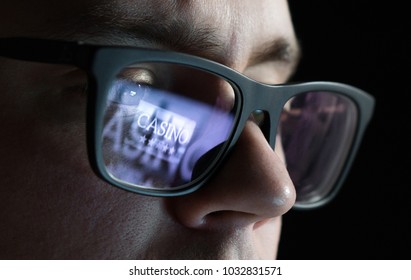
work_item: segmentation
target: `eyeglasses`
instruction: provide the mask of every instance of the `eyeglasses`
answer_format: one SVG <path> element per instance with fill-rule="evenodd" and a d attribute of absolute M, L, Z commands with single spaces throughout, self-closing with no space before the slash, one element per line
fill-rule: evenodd
<path fill-rule="evenodd" d="M 98 46 L 74 42 L 21 38 L 0 38 L 0 55 L 15 59 L 58 64 L 71 64 L 86 70 L 89 75 L 89 86 L 87 110 L 87 138 L 90 163 L 96 174 L 113 185 L 140 194 L 156 196 L 173 196 L 187 194 L 203 186 L 223 162 L 235 144 L 251 114 L 261 120 L 260 127 L 271 147 L 284 154 L 284 160 L 297 192 L 296 208 L 312 208 L 326 203 L 335 195 L 345 179 L 373 110 L 375 99 L 361 90 L 348 85 L 330 82 L 313 82 L 296 84 L 270 85 L 257 82 L 221 64 L 202 58 L 175 52 L 137 48 Z"/>

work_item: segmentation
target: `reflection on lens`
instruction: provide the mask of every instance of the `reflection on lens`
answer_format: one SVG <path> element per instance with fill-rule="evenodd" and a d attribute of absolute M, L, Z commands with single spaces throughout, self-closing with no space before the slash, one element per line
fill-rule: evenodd
<path fill-rule="evenodd" d="M 105 113 L 103 136 L 103 156 L 107 171 L 116 180 L 134 187 L 149 189 L 178 189 L 200 177 L 216 162 L 233 130 L 234 115 L 232 111 L 232 106 L 227 107 L 227 103 L 234 104 L 234 100 L 227 101 L 221 106 L 221 100 L 228 100 L 227 96 L 234 97 L 234 91 L 228 82 L 216 76 L 186 67 L 176 65 L 151 63 L 153 64 L 135 65 L 124 70 L 112 84 L 111 90 L 108 95 L 107 106 Z M 137 74 L 133 75 L 133 68 Z M 141 76 L 145 80 L 139 80 Z"/>
<path fill-rule="evenodd" d="M 288 170 L 296 188 L 297 194 L 297 202 L 316 202 L 329 194 L 341 171 L 344 163 L 351 147 L 357 124 L 358 114 L 355 104 L 348 98 L 332 92 L 308 92 L 297 95 L 288 102 L 284 108 L 281 116 L 280 133 Z"/>

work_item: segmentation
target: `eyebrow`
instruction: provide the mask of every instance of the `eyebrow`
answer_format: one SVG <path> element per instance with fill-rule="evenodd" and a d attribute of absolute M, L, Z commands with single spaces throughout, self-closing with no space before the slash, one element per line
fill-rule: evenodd
<path fill-rule="evenodd" d="M 204 24 L 193 24 L 189 19 L 182 17 L 166 16 L 170 13 L 165 7 L 159 7 L 154 15 L 146 14 L 140 14 L 135 11 L 129 11 L 127 16 L 117 14 L 109 5 L 101 4 L 82 13 L 76 18 L 71 18 L 69 22 L 66 22 L 66 32 L 65 36 L 76 37 L 81 36 L 80 39 L 86 42 L 99 37 L 104 38 L 106 44 L 135 46 L 136 42 L 145 43 L 153 47 L 165 48 L 169 48 L 175 51 L 197 54 L 209 53 L 213 55 L 223 52 L 222 41 L 217 38 L 215 29 L 208 25 Z"/>
<path fill-rule="evenodd" d="M 211 26 L 188 24 L 185 20 L 179 19 L 173 19 L 171 23 L 162 24 L 146 23 L 140 23 L 136 25 L 136 23 L 127 24 L 123 24 L 118 28 L 122 31 L 127 33 L 131 37 L 150 43 L 154 43 L 160 46 L 168 48 L 177 51 L 199 55 L 210 56 L 214 58 L 224 51 L 223 50 L 222 41 L 215 36 L 216 33 Z"/>
<path fill-rule="evenodd" d="M 113 14 L 113 10 L 101 5 L 95 9 L 88 11 L 79 18 L 74 24 L 77 28 L 72 27 L 67 30 L 80 30 L 92 37 L 99 35 L 110 41 L 108 43 L 115 45 L 122 44 L 128 45 L 133 44 L 137 41 L 142 42 L 154 47 L 165 48 L 200 56 L 222 63 L 226 60 L 225 42 L 215 34 L 218 34 L 215 28 L 205 23 L 199 23 L 193 24 L 188 17 L 167 17 L 167 10 L 163 7 L 158 9 L 156 15 L 137 15 L 132 12 L 131 16 L 123 17 Z M 293 43 L 284 37 L 280 37 L 261 44 L 252 53 L 249 62 L 250 66 L 267 61 L 278 61 L 289 64 L 293 73 L 300 58 L 300 48 L 298 43 Z"/>
<path fill-rule="evenodd" d="M 276 61 L 283 62 L 289 64 L 294 68 L 295 68 L 299 61 L 301 57 L 300 46 L 297 42 L 293 44 L 288 40 L 282 37 L 280 37 L 259 46 L 257 50 L 251 55 L 250 62 L 251 65 L 258 64 L 267 61 Z"/>

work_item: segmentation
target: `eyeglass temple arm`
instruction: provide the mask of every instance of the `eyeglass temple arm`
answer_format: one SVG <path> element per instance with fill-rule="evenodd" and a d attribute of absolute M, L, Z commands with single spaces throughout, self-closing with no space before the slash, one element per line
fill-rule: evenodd
<path fill-rule="evenodd" d="M 87 67 L 92 55 L 93 48 L 89 45 L 85 45 L 80 42 L 66 42 L 53 40 L 26 38 L 0 38 L 0 56 L 22 60 L 37 62 L 57 64 L 66 64 L 75 65 L 81 67 Z"/>

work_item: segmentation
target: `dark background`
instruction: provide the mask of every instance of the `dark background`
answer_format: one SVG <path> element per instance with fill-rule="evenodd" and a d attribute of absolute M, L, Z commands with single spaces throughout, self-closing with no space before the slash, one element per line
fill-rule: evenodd
<path fill-rule="evenodd" d="M 289 3 L 296 31 L 302 45 L 303 55 L 300 67 L 293 81 L 328 80 L 352 84 L 372 94 L 376 99 L 376 107 L 375 114 L 365 136 L 352 170 L 340 193 L 334 201 L 318 210 L 302 211 L 293 210 L 284 216 L 283 232 L 278 258 L 286 259 L 411 259 L 411 175 L 410 130 L 411 60 L 411 14 L 407 14 L 406 1 L 316 0 L 305 1 L 291 0 Z"/>

